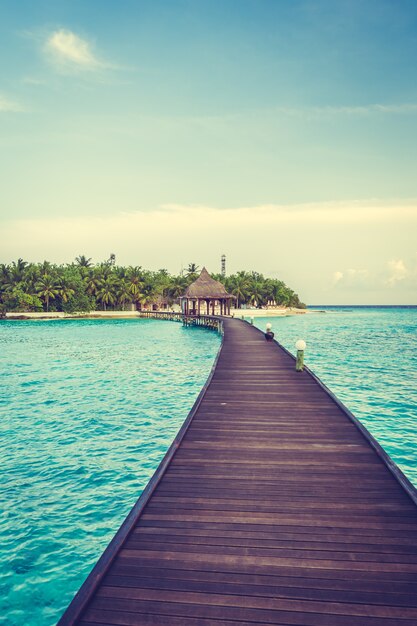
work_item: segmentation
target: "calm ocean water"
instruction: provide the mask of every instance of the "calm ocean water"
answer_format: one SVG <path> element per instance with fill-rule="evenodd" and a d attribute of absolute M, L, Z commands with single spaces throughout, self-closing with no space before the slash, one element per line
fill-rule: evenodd
<path fill-rule="evenodd" d="M 264 331 L 267 322 L 271 323 L 276 339 L 295 355 L 295 341 L 300 338 L 306 340 L 305 362 L 367 428 L 377 439 L 411 481 L 417 486 L 417 307 L 347 307 L 316 307 L 326 312 L 277 318 L 255 318 L 254 323 Z M 251 314 L 247 311 L 246 318 Z"/>
<path fill-rule="evenodd" d="M 181 324 L 149 320 L 62 321 L 0 322 L 0 419 L 2 476 L 0 496 L 2 512 L 0 531 L 0 623 L 10 626 L 49 626 L 55 623 L 146 485 L 185 418 L 208 375 L 220 343 L 219 334 L 200 328 L 183 328 Z"/>
<path fill-rule="evenodd" d="M 148 481 L 184 419 L 209 372 L 220 341 L 219 335 L 202 329 L 184 328 L 179 324 L 148 320 L 47 321 L 43 322 L 0 322 L 0 400 L 3 479 L 1 485 L 2 511 L 0 534 L 0 622 L 12 626 L 53 626 Z M 281 318 L 254 318 L 260 329 L 270 320 L 277 339 L 294 353 L 294 342 L 301 337 L 307 341 L 306 362 L 378 439 L 412 481 L 417 485 L 417 438 L 415 426 L 417 415 L 417 308 L 326 308 L 326 313 Z"/>

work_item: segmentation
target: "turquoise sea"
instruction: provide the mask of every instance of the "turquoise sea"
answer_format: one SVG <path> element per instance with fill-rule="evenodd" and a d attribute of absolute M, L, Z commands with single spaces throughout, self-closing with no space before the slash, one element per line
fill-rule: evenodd
<path fill-rule="evenodd" d="M 200 328 L 184 328 L 180 323 L 150 320 L 56 320 L 52 321 L 0 321 L 0 420 L 2 476 L 0 494 L 2 512 L 0 526 L 0 623 L 10 626 L 51 626 L 55 623 L 132 507 L 168 448 L 207 378 L 220 343 L 220 336 L 215 332 Z"/>
<path fill-rule="evenodd" d="M 148 320 L 69 320 L 61 321 L 0 321 L 0 419 L 2 479 L 0 495 L 2 510 L 0 533 L 0 622 L 12 626 L 53 626 L 140 494 L 181 425 L 207 377 L 221 341 L 215 332 L 197 328 L 184 328 L 179 323 Z M 262 331 L 270 320 L 277 339 L 293 352 L 298 337 L 307 341 L 306 362 L 378 439 L 412 481 L 417 485 L 417 308 L 394 308 L 318 307 L 327 312 L 280 318 L 254 318 Z"/>

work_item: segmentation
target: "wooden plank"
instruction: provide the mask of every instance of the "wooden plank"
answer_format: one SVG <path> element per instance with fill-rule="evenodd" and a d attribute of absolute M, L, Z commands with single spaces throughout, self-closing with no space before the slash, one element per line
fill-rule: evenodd
<path fill-rule="evenodd" d="M 151 526 L 140 524 L 131 532 L 130 539 L 132 539 L 137 535 L 141 537 L 152 535 L 156 537 L 163 536 L 170 541 L 176 542 L 179 536 L 187 539 L 191 542 L 201 537 L 202 541 L 221 540 L 227 541 L 227 545 L 239 544 L 241 540 L 250 540 L 256 543 L 262 544 L 270 541 L 273 546 L 287 545 L 294 546 L 302 544 L 313 549 L 319 546 L 323 549 L 349 549 L 367 552 L 374 551 L 403 553 L 417 553 L 417 536 L 396 536 L 391 537 L 374 535 L 370 537 L 343 532 L 339 534 L 333 533 L 332 535 L 307 532 L 307 529 L 297 528 L 298 532 L 284 532 L 280 530 L 275 532 L 258 530 L 254 531 L 249 530 L 243 531 L 235 529 L 226 529 L 214 527 L 209 529 L 183 525 L 179 527 L 171 526 L 164 526 L 162 521 L 157 527 L 153 522 Z"/>
<path fill-rule="evenodd" d="M 209 603 L 211 594 L 206 595 L 206 604 L 188 603 L 182 603 L 178 601 L 160 600 L 126 600 L 113 597 L 97 598 L 93 601 L 91 609 L 87 610 L 85 616 L 86 621 L 92 617 L 103 617 L 113 624 L 142 624 L 141 617 L 136 618 L 136 614 L 155 615 L 166 615 L 166 626 L 170 623 L 171 615 L 178 617 L 188 617 L 235 620 L 235 623 L 250 622 L 279 625 L 328 626 L 361 626 L 368 624 L 375 626 L 415 626 L 415 618 L 403 618 L 377 617 L 369 617 L 362 614 L 358 615 L 347 615 L 325 614 L 317 612 L 272 610 L 268 609 L 257 609 Z"/>
<path fill-rule="evenodd" d="M 182 554 L 170 552 L 165 554 L 161 553 L 151 555 L 143 553 L 134 556 L 123 554 L 119 555 L 114 563 L 126 567 L 143 569 L 151 567 L 162 568 L 176 572 L 186 570 L 193 572 L 215 572 L 229 575 L 244 574 L 254 574 L 262 576 L 267 575 L 274 577 L 310 578 L 318 581 L 317 587 L 321 586 L 322 579 L 342 580 L 346 586 L 351 581 L 363 581 L 370 582 L 383 581 L 405 585 L 412 588 L 415 593 L 416 586 L 416 572 L 397 572 L 385 571 L 377 569 L 360 569 L 320 567 L 312 567 L 307 564 L 298 563 L 294 566 L 282 563 L 277 563 L 268 566 L 255 559 L 243 561 L 238 559 L 218 559 L 212 557 L 199 561 L 194 558 L 184 558 Z"/>
<path fill-rule="evenodd" d="M 112 586 L 103 585 L 97 594 L 94 606 L 98 606 L 102 599 L 114 599 L 115 603 L 124 599 L 132 601 L 141 600 L 160 601 L 162 597 L 164 601 L 177 603 L 194 605 L 231 607 L 263 610 L 267 609 L 279 611 L 292 612 L 319 613 L 323 615 L 341 615 L 371 617 L 399 619 L 410 619 L 416 616 L 414 607 L 402 606 L 402 607 L 377 604 L 369 604 L 365 606 L 361 603 L 351 602 L 324 602 L 317 597 L 312 600 L 282 597 L 250 595 L 200 592 L 187 590 L 154 589 L 148 586 L 143 588 Z"/>
<path fill-rule="evenodd" d="M 374 553 L 370 551 L 363 552 L 355 549 L 353 544 L 349 544 L 349 549 L 341 550 L 329 547 L 325 549 L 313 549 L 309 546 L 280 546 L 271 541 L 269 545 L 252 545 L 250 541 L 245 543 L 241 541 L 234 543 L 226 540 L 220 541 L 202 541 L 178 540 L 168 541 L 163 536 L 157 539 L 141 537 L 135 540 L 131 538 L 125 545 L 125 549 L 129 551 L 167 551 L 171 549 L 180 550 L 183 554 L 192 553 L 216 554 L 260 557 L 265 556 L 279 559 L 290 558 L 321 560 L 329 561 L 329 559 L 343 561 L 390 563 L 398 564 L 402 563 L 417 564 L 417 554 L 400 552 L 394 549 L 391 553 L 384 553 L 375 549 Z M 417 572 L 417 567 L 412 570 Z"/>
<path fill-rule="evenodd" d="M 165 559 L 170 560 L 180 556 L 182 560 L 192 563 L 197 569 L 201 562 L 211 562 L 221 568 L 223 563 L 229 564 L 236 567 L 258 565 L 277 568 L 290 567 L 319 568 L 324 569 L 370 571 L 392 573 L 408 573 L 417 576 L 417 568 L 415 563 L 382 562 L 382 557 L 379 562 L 352 560 L 345 560 L 344 555 L 338 558 L 329 558 L 330 554 L 321 559 L 304 557 L 302 555 L 280 556 L 272 551 L 263 556 L 261 549 L 246 549 L 242 556 L 242 549 L 226 548 L 218 546 L 205 546 L 203 550 L 197 546 L 187 546 L 187 550 L 182 546 L 172 547 L 165 545 L 161 547 L 157 544 L 143 549 L 131 549 L 124 547 L 120 552 L 121 557 L 136 559 Z"/>
<path fill-rule="evenodd" d="M 403 530 L 393 529 L 353 528 L 347 521 L 344 526 L 321 525 L 311 526 L 301 523 L 289 525 L 268 523 L 263 524 L 246 521 L 225 522 L 220 520 L 183 520 L 174 520 L 155 515 L 148 519 L 144 514 L 137 526 L 176 528 L 198 528 L 249 532 L 255 533 L 264 532 L 272 533 L 276 536 L 298 533 L 316 535 L 355 537 L 362 537 L 365 542 L 371 536 L 373 541 L 377 539 L 381 541 L 394 539 L 400 543 L 410 541 L 414 542 L 416 538 L 415 530 Z"/>
<path fill-rule="evenodd" d="M 236 532 L 227 534 L 223 531 L 214 532 L 202 531 L 193 531 L 193 534 L 185 533 L 180 529 L 173 529 L 163 532 L 163 528 L 158 531 L 155 527 L 147 528 L 140 527 L 135 529 L 126 545 L 134 547 L 135 536 L 139 537 L 141 542 L 148 541 L 179 545 L 183 544 L 206 545 L 253 547 L 269 548 L 273 550 L 281 548 L 302 549 L 328 551 L 332 552 L 343 551 L 355 553 L 374 553 L 381 556 L 385 553 L 399 556 L 406 555 L 409 559 L 417 554 L 417 541 L 414 545 L 403 545 L 395 543 L 384 543 L 386 544 L 367 542 L 361 543 L 353 541 L 324 541 L 322 537 L 315 541 L 310 534 L 301 539 L 294 534 L 287 539 L 273 537 L 266 538 L 257 536 L 261 533 L 255 533 L 251 535 Z"/>
<path fill-rule="evenodd" d="M 213 569 L 209 567 L 199 570 L 187 568 L 185 562 L 183 567 L 170 568 L 151 564 L 136 564 L 120 559 L 113 564 L 112 572 L 107 575 L 147 578 L 152 578 L 159 581 L 172 580 L 184 580 L 216 582 L 222 584 L 236 584 L 243 585 L 242 589 L 246 588 L 269 587 L 276 589 L 281 587 L 292 588 L 321 590 L 352 591 L 360 591 L 372 593 L 391 593 L 403 597 L 416 597 L 414 593 L 415 587 L 414 583 L 401 580 L 390 580 L 378 575 L 368 576 L 358 572 L 356 577 L 347 577 L 345 572 L 336 572 L 337 576 L 329 575 L 328 570 L 317 570 L 316 575 L 312 577 L 311 570 L 304 570 L 305 576 L 300 568 L 297 576 L 272 574 L 268 574 L 263 571 L 253 572 L 234 572 L 230 570 L 224 572 Z"/>
<path fill-rule="evenodd" d="M 166 572 L 159 570 L 156 576 L 146 576 L 146 567 L 143 576 L 141 571 L 134 575 L 116 573 L 107 576 L 104 582 L 105 586 L 128 588 L 144 588 L 175 591 L 195 591 L 203 593 L 228 594 L 261 597 L 312 600 L 319 600 L 327 602 L 353 602 L 357 604 L 373 604 L 389 606 L 396 606 L 417 607 L 417 596 L 413 593 L 397 593 L 386 583 L 386 589 L 382 589 L 376 584 L 371 592 L 358 587 L 354 590 L 321 588 L 309 579 L 297 579 L 298 586 L 273 585 L 261 584 L 251 584 L 246 580 L 234 581 L 232 576 L 228 576 L 226 580 L 219 580 L 217 576 L 212 580 L 199 576 L 195 572 L 187 573 L 191 575 L 185 578 L 183 572 L 174 578 L 165 576 Z"/>

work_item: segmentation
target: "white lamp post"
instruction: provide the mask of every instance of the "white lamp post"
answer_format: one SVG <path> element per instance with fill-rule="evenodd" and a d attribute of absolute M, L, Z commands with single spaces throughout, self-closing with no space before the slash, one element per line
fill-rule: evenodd
<path fill-rule="evenodd" d="M 303 371 L 304 367 L 304 351 L 306 347 L 306 343 L 304 340 L 300 339 L 295 343 L 296 350 L 297 348 L 296 370 L 300 372 Z"/>

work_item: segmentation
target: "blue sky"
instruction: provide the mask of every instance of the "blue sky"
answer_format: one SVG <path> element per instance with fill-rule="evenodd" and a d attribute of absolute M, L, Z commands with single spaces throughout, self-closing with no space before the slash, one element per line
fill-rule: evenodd
<path fill-rule="evenodd" d="M 416 302 L 417 284 L 416 226 L 417 64 L 417 4 L 411 0 L 339 1 L 259 0 L 162 1 L 89 0 L 2 0 L 0 7 L 0 136 L 2 259 L 7 262 L 19 256 L 35 260 L 69 261 L 81 252 L 100 260 L 115 251 L 120 262 L 178 271 L 182 263 L 195 262 L 217 271 L 221 253 L 227 253 L 230 270 L 254 268 L 283 278 L 309 302 Z"/>

